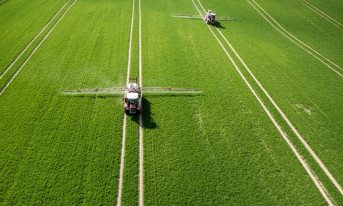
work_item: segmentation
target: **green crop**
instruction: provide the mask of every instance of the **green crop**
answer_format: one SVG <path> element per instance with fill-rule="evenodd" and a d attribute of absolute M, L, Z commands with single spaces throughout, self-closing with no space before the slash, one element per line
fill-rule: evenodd
<path fill-rule="evenodd" d="M 234 67 L 215 38 L 201 19 L 172 18 L 173 15 L 198 15 L 191 0 L 141 0 L 142 20 L 142 39 L 143 87 L 167 87 L 202 90 L 201 94 L 191 95 L 157 94 L 143 95 L 144 159 L 144 204 L 151 205 L 325 205 L 326 201 Z M 34 205 L 38 204 L 57 205 L 112 205 L 117 203 L 119 169 L 122 143 L 123 103 L 120 95 L 113 91 L 95 94 L 90 89 L 125 87 L 131 17 L 132 1 L 106 0 L 77 0 L 60 22 L 0 97 L 0 205 Z M 343 78 L 278 32 L 245 0 L 200 0 L 206 9 L 211 9 L 219 16 L 231 18 L 236 21 L 220 21 L 220 30 L 239 54 L 250 69 L 340 184 L 343 185 L 342 147 L 343 119 Z M 333 25 L 299 1 L 254 0 L 288 31 L 342 68 L 343 30 Z M 35 36 L 67 1 L 56 1 L 0 0 L 0 74 L 4 71 Z M 138 199 L 138 116 L 128 116 L 122 200 L 123 205 L 137 205 Z M 285 121 L 232 52 L 228 46 L 223 44 L 255 90 L 297 149 L 326 188 L 334 203 L 340 204 L 343 200 L 341 195 L 294 134 Z M 6 85 L 16 71 L 66 10 L 75 1 L 71 0 L 0 81 L 0 89 Z M 338 0 L 306 0 L 337 20 L 343 23 L 342 2 Z M 131 77 L 138 77 L 138 1 L 136 0 L 132 50 Z M 62 91 L 88 90 L 92 92 L 84 95 L 66 95 Z"/>
<path fill-rule="evenodd" d="M 60 23 L 36 52 L 12 83 L 0 97 L 0 107 L 1 153 L 0 202 L 6 205 L 23 204 L 63 204 L 67 205 L 80 204 L 96 205 L 101 204 L 112 204 L 116 202 L 122 131 L 122 102 L 120 98 L 106 97 L 72 97 L 60 95 L 62 91 L 85 88 L 120 86 L 125 86 L 128 38 L 131 4 L 124 2 L 105 1 L 77 1 Z M 1 6 L 0 9 L 10 9 L 12 0 Z"/>

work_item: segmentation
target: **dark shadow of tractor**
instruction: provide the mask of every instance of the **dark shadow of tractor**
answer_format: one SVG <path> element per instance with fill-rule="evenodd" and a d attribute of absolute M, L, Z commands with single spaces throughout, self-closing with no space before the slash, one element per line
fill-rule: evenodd
<path fill-rule="evenodd" d="M 154 129 L 158 128 L 158 127 L 155 121 L 153 120 L 152 115 L 153 115 L 151 111 L 151 104 L 144 96 L 142 99 L 142 105 L 144 105 L 144 106 L 141 112 L 142 112 L 143 128 L 150 129 Z M 133 115 L 129 115 L 131 116 L 131 120 L 139 124 L 139 115 L 135 114 Z"/>

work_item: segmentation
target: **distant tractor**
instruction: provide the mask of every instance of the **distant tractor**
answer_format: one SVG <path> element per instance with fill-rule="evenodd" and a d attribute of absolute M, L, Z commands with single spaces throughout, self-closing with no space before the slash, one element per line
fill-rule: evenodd
<path fill-rule="evenodd" d="M 200 15 L 189 15 L 185 14 L 181 15 L 172 15 L 172 17 L 182 18 L 193 19 L 200 19 L 204 20 L 207 24 L 210 24 L 218 27 L 221 24 L 216 24 L 218 20 L 219 21 L 239 21 L 239 19 L 224 17 L 218 17 L 214 12 L 213 14 L 212 10 L 208 10 L 205 15 L 206 16 Z"/>
<path fill-rule="evenodd" d="M 208 10 L 208 11 L 205 17 L 204 18 L 204 19 L 207 24 L 212 24 L 213 26 L 216 22 L 216 14 L 211 12 L 213 11 L 212 10 Z"/>
<path fill-rule="evenodd" d="M 129 83 L 127 86 L 124 96 L 124 110 L 125 112 L 129 112 L 131 114 L 136 114 L 136 113 L 141 111 L 142 109 L 142 102 L 141 89 L 138 84 L 137 79 L 138 78 L 131 78 L 129 79 Z"/>

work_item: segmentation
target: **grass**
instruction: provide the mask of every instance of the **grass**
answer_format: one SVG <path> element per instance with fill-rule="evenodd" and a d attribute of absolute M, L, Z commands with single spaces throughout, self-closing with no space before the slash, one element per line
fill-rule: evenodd
<path fill-rule="evenodd" d="M 61 91 L 73 89 L 116 86 L 125 84 L 127 54 L 128 30 L 127 24 L 130 20 L 130 3 L 106 1 L 97 2 L 89 1 L 78 1 L 71 9 L 69 13 L 60 23 L 1 97 L 1 136 L 2 140 L 1 149 L 1 191 L 0 199 L 2 204 L 35 204 L 39 203 L 54 204 L 111 204 L 116 201 L 122 130 L 122 102 L 120 98 L 105 97 L 101 98 L 93 97 L 72 97 L 60 95 Z M 107 17 L 117 18 L 117 24 L 113 24 L 113 20 Z"/>
<path fill-rule="evenodd" d="M 201 20 L 172 18 L 171 15 L 198 14 L 191 1 L 143 0 L 142 5 L 143 86 L 200 89 L 203 93 L 196 95 L 145 95 L 143 101 L 144 147 L 144 199 L 146 205 L 222 205 L 231 204 L 250 205 L 254 204 L 265 205 L 287 204 L 296 205 L 325 205 L 325 200 L 228 59 L 216 40 Z M 116 203 L 121 147 L 123 112 L 121 97 L 107 95 L 95 95 L 77 96 L 61 95 L 61 91 L 68 90 L 116 87 L 121 87 L 125 85 L 132 2 L 79 0 L 68 13 L 0 98 L 0 129 L 1 133 L 0 158 L 0 203 L 5 205 L 20 204 L 68 204 L 111 205 Z M 255 75 L 339 182 L 343 184 L 341 142 L 343 124 L 341 104 L 342 100 L 342 79 L 323 64 L 289 41 L 268 24 L 247 1 L 201 0 L 206 9 L 210 8 L 221 16 L 236 18 L 241 21 L 223 21 L 221 30 Z M 284 27 L 299 38 L 338 64 L 343 66 L 341 48 L 342 32 L 319 17 L 297 0 L 282 2 L 270 0 L 257 2 Z M 29 2 L 22 0 L 11 0 L 0 6 L 6 15 L 0 18 L 0 25 L 11 25 L 22 30 L 17 34 L 12 31 L 2 35 L 0 53 L 7 55 L 0 57 L 0 70 L 4 68 L 65 2 Z M 135 205 L 138 201 L 138 115 L 128 118 L 122 204 Z M 337 205 L 342 201 L 342 197 L 294 135 L 287 125 L 242 66 L 240 66 L 244 74 L 316 174 L 326 187 Z M 131 77 L 138 76 L 138 1 L 136 3 L 133 39 Z M 318 1 L 309 1 L 339 21 L 343 19 L 339 9 L 342 4 L 336 0 Z M 22 2 L 35 8 L 40 3 L 50 8 L 26 18 L 18 16 L 9 19 L 10 11 L 26 12 L 28 8 L 19 7 Z M 35 20 L 39 21 L 30 32 L 26 28 Z M 20 34 L 24 34 L 22 40 L 17 41 Z"/>
<path fill-rule="evenodd" d="M 233 3 L 227 6 L 223 6 L 220 8 L 236 8 L 240 13 L 236 14 L 236 11 L 229 11 L 228 14 L 241 15 L 248 14 L 244 18 L 244 24 L 240 26 L 236 24 L 230 24 L 230 30 L 222 30 L 246 62 L 250 68 L 281 108 L 295 125 L 298 130 L 323 161 L 339 182 L 342 182 L 340 172 L 342 169 L 337 162 L 340 157 L 340 152 L 341 122 L 341 110 L 339 106 L 342 99 L 340 91 L 342 79 L 328 68 L 302 50 L 285 38 L 268 24 L 262 17 L 256 16 L 251 16 L 254 10 L 248 3 L 245 11 L 241 3 L 236 6 Z M 311 116 L 296 107 L 299 103 L 304 105 L 312 111 Z M 314 43 L 325 45 L 328 47 L 335 43 L 327 41 L 325 37 L 322 41 Z M 312 36 L 316 36 L 317 32 L 307 30 L 307 28 L 302 29 L 298 28 L 297 32 L 309 33 L 312 32 Z M 312 46 L 312 41 L 303 36 L 298 37 Z M 274 15 L 277 20 L 282 16 L 287 14 L 284 12 L 280 12 Z M 337 50 L 332 50 L 333 57 L 342 53 Z M 295 138 L 291 140 L 299 147 L 301 147 Z M 293 16 L 293 18 L 300 19 L 295 23 L 300 24 L 302 17 L 298 18 Z M 270 3 L 276 7 L 281 7 L 281 3 L 276 4 Z M 268 13 L 275 11 L 270 6 Z M 336 195 L 336 199 L 341 200 L 341 195 Z M 264 3 L 259 3 L 266 9 Z M 298 6 L 294 2 L 293 6 Z M 284 9 L 289 6 L 284 5 Z M 287 19 L 292 19 L 289 15 Z M 288 21 L 289 25 L 293 21 Z M 226 22 L 222 25 L 227 26 Z"/>
<path fill-rule="evenodd" d="M 1 53 L 0 60 L 0 72 L 2 73 L 27 45 L 41 30 L 67 1 L 58 0 L 53 2 L 39 1 L 34 2 L 25 0 L 15 0 L 13 1 L 9 1 L 5 4 L 0 7 L 1 16 L 0 19 L 1 28 L 0 29 L 0 45 L 1 43 L 0 52 Z"/>
<path fill-rule="evenodd" d="M 178 2 L 171 6 L 165 2 L 155 6 L 152 10 L 157 12 L 146 16 L 153 24 L 144 30 L 148 33 L 146 43 L 148 52 L 144 73 L 144 86 L 164 84 L 182 87 L 190 87 L 204 90 L 204 95 L 193 100 L 185 99 L 171 100 L 155 99 L 151 101 L 153 117 L 159 129 L 145 132 L 145 138 L 150 139 L 144 145 L 155 145 L 146 150 L 146 158 L 149 163 L 146 170 L 147 181 L 152 180 L 153 184 L 146 189 L 146 197 L 150 194 L 150 189 L 153 194 L 146 199 L 151 199 L 151 204 L 186 204 L 190 202 L 197 204 L 224 204 L 228 202 L 232 204 L 251 204 L 255 202 L 282 202 L 290 204 L 306 204 L 306 201 L 321 202 L 320 195 L 309 178 L 302 183 L 291 181 L 306 175 L 298 162 L 293 158 L 293 169 L 279 166 L 290 160 L 279 156 L 279 152 L 292 156 L 287 145 L 282 140 L 269 121 L 265 121 L 265 116 L 247 88 L 229 63 L 218 44 L 200 20 L 168 19 L 171 14 L 196 14 L 191 2 L 184 3 Z M 307 190 L 306 195 L 312 196 L 308 198 L 300 198 L 299 193 L 279 185 L 295 185 L 302 190 Z M 165 157 L 157 158 L 162 155 L 169 156 L 175 156 L 175 164 L 165 163 Z M 160 46 L 173 39 L 173 45 L 168 45 L 169 50 L 164 50 Z M 264 160 L 257 161 L 254 154 L 261 154 Z M 243 24 L 240 22 L 221 23 L 228 29 L 228 24 Z M 163 36 L 158 40 L 148 40 L 156 36 Z M 204 129 L 199 126 L 199 115 L 201 120 Z M 151 51 L 156 51 L 154 60 Z M 239 197 L 241 194 L 250 197 L 246 198 Z M 264 136 L 268 130 L 273 133 Z M 151 169 L 154 164 L 159 169 Z M 167 59 L 163 63 L 158 59 Z M 254 134 L 247 131 L 259 131 Z M 234 151 L 240 148 L 244 152 Z M 273 187 L 277 181 L 279 187 Z M 266 141 L 267 149 L 262 143 Z M 158 22 L 169 22 L 164 25 Z M 165 189 L 161 191 L 162 183 Z M 147 3 L 149 8 L 154 6 Z M 164 6 L 170 10 L 163 10 Z M 272 175 L 275 179 L 270 181 Z M 249 177 L 248 181 L 243 177 Z M 239 18 L 239 16 L 228 16 Z M 219 8 L 220 3 L 216 2 Z"/>

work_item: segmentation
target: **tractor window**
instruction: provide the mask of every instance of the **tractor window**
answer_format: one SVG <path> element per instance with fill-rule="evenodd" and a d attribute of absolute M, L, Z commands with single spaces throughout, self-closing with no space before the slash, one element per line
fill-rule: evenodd
<path fill-rule="evenodd" d="M 138 100 L 136 99 L 129 99 L 129 103 L 133 103 L 137 104 L 138 102 Z"/>

